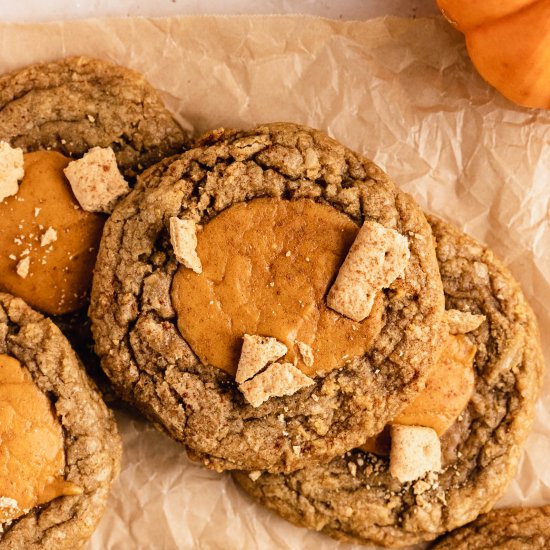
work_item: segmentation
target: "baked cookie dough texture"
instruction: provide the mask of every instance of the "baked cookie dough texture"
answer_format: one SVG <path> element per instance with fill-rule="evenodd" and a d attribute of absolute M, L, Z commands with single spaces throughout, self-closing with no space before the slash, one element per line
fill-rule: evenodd
<path fill-rule="evenodd" d="M 103 368 L 122 397 L 132 403 L 176 439 L 185 444 L 193 457 L 216 470 L 232 469 L 292 471 L 317 461 L 326 461 L 362 443 L 367 436 L 375 434 L 419 392 L 434 361 L 434 352 L 443 334 L 443 295 L 431 232 L 424 215 L 409 196 L 401 192 L 377 166 L 318 131 L 292 124 L 280 123 L 260 126 L 250 131 L 215 130 L 197 141 L 190 150 L 153 166 L 138 178 L 135 189 L 117 206 L 105 226 L 94 277 L 90 311 L 95 344 Z M 369 219 L 406 237 L 410 254 L 404 274 L 379 295 L 382 313 L 380 329 L 366 353 L 327 373 L 316 374 L 312 382 L 292 395 L 271 398 L 255 408 L 245 401 L 232 376 L 220 368 L 201 363 L 177 326 L 186 320 L 177 318 L 169 291 L 179 266 L 170 241 L 170 218 L 191 219 L 200 229 L 237 203 L 272 200 L 274 204 L 301 200 L 333 208 L 358 227 Z"/>
<path fill-rule="evenodd" d="M 433 546 L 433 550 L 483 550 L 487 549 L 496 550 L 544 550 L 550 547 L 550 505 L 536 508 L 515 508 L 494 510 L 480 517 L 473 522 L 449 534 Z"/>
<path fill-rule="evenodd" d="M 40 549 L 50 548 L 71 550 L 82 547 L 93 531 L 104 512 L 112 482 L 118 473 L 121 454 L 121 446 L 113 415 L 105 405 L 98 390 L 86 375 L 82 365 L 63 335 L 52 322 L 30 308 L 20 299 L 0 292 L 0 353 L 14 358 L 29 371 L 38 389 L 49 398 L 63 429 L 66 465 L 65 478 L 80 488 L 83 493 L 73 496 L 63 496 L 31 510 L 10 524 L 4 524 L 0 536 L 0 550 Z"/>
<path fill-rule="evenodd" d="M 485 321 L 476 329 L 466 335 L 477 348 L 474 364 L 475 384 L 470 401 L 455 423 L 441 438 L 443 470 L 439 473 L 431 472 L 420 479 L 402 484 L 390 475 L 388 459 L 360 450 L 352 450 L 326 464 L 312 465 L 288 475 L 263 473 L 258 476 L 244 472 L 235 474 L 236 480 L 248 493 L 292 523 L 321 531 L 337 539 L 393 547 L 401 547 L 429 540 L 473 520 L 481 513 L 489 511 L 504 491 L 515 474 L 521 450 L 533 420 L 535 403 L 541 387 L 544 366 L 535 316 L 525 300 L 518 283 L 490 250 L 450 225 L 430 216 L 444 289 L 447 309 L 485 316 Z"/>

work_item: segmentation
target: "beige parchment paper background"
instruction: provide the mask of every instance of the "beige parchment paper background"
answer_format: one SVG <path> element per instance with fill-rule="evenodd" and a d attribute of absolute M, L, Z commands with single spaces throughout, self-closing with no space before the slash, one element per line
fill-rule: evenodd
<path fill-rule="evenodd" d="M 375 160 L 426 209 L 448 219 L 492 247 L 507 262 L 520 281 L 539 318 L 547 362 L 550 358 L 550 113 L 516 107 L 480 80 L 467 57 L 462 38 L 441 19 L 386 19 L 361 22 L 343 22 L 296 16 L 254 16 L 100 20 L 32 25 L 0 25 L 0 72 L 77 53 L 112 60 L 142 72 L 159 91 L 184 127 L 195 134 L 216 126 L 248 127 L 265 121 L 293 121 L 321 128 L 345 144 Z M 210 472 L 188 462 L 181 447 L 129 412 L 119 411 L 117 415 L 124 445 L 124 464 L 103 520 L 89 544 L 89 550 L 180 549 L 352 549 L 318 534 L 293 527 L 251 501 L 233 485 L 229 476 Z M 550 501 L 550 380 L 547 376 L 533 431 L 522 457 L 517 477 L 498 505 L 539 505 Z"/>

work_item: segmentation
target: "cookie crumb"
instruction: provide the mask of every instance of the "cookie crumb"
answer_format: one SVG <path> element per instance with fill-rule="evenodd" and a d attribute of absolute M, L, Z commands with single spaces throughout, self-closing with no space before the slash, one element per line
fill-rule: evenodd
<path fill-rule="evenodd" d="M 390 474 L 402 483 L 418 479 L 429 472 L 437 472 L 441 470 L 441 446 L 436 431 L 428 427 L 393 424 L 391 428 Z"/>
<path fill-rule="evenodd" d="M 50 226 L 41 237 L 40 243 L 41 247 L 47 246 L 56 241 L 57 239 L 57 231 Z"/>
<path fill-rule="evenodd" d="M 297 341 L 296 343 L 298 347 L 301 356 L 304 363 L 307 367 L 311 367 L 314 362 L 314 357 L 312 347 L 307 344 L 303 342 Z"/>
<path fill-rule="evenodd" d="M 314 384 L 313 380 L 304 374 L 291 363 L 272 363 L 268 368 L 251 379 L 239 385 L 239 387 L 245 398 L 253 407 L 258 407 L 270 398 L 292 395 L 303 388 Z"/>
<path fill-rule="evenodd" d="M 0 202 L 4 201 L 5 198 L 16 195 L 19 188 L 19 181 L 23 179 L 24 175 L 24 160 L 22 148 L 12 148 L 9 143 L 2 141 L 0 143 Z"/>
<path fill-rule="evenodd" d="M 327 296 L 327 305 L 335 311 L 355 321 L 362 321 L 370 314 L 377 292 L 389 287 L 393 281 L 404 274 L 410 255 L 407 238 L 396 231 L 385 227 L 377 222 L 365 221 L 358 233 L 349 251 Z"/>
<path fill-rule="evenodd" d="M 24 279 L 28 276 L 30 265 L 30 259 L 27 255 L 26 257 L 19 261 L 16 267 L 16 271 L 17 275 Z"/>
<path fill-rule="evenodd" d="M 236 374 L 236 382 L 240 384 L 253 377 L 269 363 L 275 361 L 285 355 L 288 351 L 286 346 L 275 338 L 271 337 L 265 337 L 254 335 L 245 334 L 243 337 L 243 344 Z"/>
<path fill-rule="evenodd" d="M 261 477 L 262 473 L 261 471 L 251 471 L 248 475 L 250 479 L 254 482 L 256 481 Z"/>
<path fill-rule="evenodd" d="M 295 455 L 299 456 L 301 453 L 301 446 L 299 445 L 295 445 L 291 447 Z"/>
<path fill-rule="evenodd" d="M 198 274 L 202 273 L 202 265 L 196 250 L 197 246 L 196 226 L 195 222 L 189 219 L 181 219 L 177 217 L 171 217 L 169 220 L 169 226 L 170 238 L 174 253 L 178 262 Z"/>
<path fill-rule="evenodd" d="M 38 217 L 39 214 L 41 210 L 41 208 L 37 207 L 34 210 L 34 217 Z"/>
<path fill-rule="evenodd" d="M 0 496 L 0 510 L 3 509 L 19 510 L 19 506 L 17 501 L 15 499 L 8 497 Z"/>
<path fill-rule="evenodd" d="M 464 334 L 476 330 L 485 321 L 486 317 L 483 315 L 479 315 L 454 309 L 446 310 L 445 314 L 450 334 Z"/>
<path fill-rule="evenodd" d="M 93 147 L 82 158 L 69 163 L 64 172 L 71 186 L 73 192 L 79 204 L 85 211 L 111 213 L 117 202 L 130 191 L 128 184 L 121 174 L 117 166 L 115 154 L 111 148 Z"/>

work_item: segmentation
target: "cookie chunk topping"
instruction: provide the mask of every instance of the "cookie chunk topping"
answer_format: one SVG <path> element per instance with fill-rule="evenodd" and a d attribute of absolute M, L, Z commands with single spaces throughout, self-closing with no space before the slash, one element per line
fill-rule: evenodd
<path fill-rule="evenodd" d="M 363 322 L 356 322 L 341 315 L 326 306 L 325 296 L 358 231 L 357 225 L 334 208 L 308 199 L 288 200 L 261 198 L 231 206 L 206 223 L 197 236 L 197 252 L 202 264 L 202 274 L 180 267 L 173 278 L 171 294 L 180 332 L 203 363 L 218 367 L 234 375 L 237 369 L 243 336 L 247 334 L 274 338 L 288 349 L 283 361 L 291 363 L 308 376 L 340 368 L 350 361 L 365 354 L 382 328 L 383 299 L 381 295 L 371 296 L 375 303 L 370 314 Z M 245 342 L 243 362 L 248 348 Z"/>
<path fill-rule="evenodd" d="M 404 274 L 410 254 L 407 239 L 396 231 L 385 227 L 377 222 L 365 221 L 358 233 L 338 273 L 336 280 L 330 289 L 327 298 L 327 303 L 330 308 L 355 321 L 362 321 L 370 314 L 377 293 L 390 286 L 393 281 Z"/>
<path fill-rule="evenodd" d="M 484 315 L 473 314 L 468 312 L 463 312 L 459 310 L 454 309 L 446 311 L 446 318 L 450 334 L 465 334 L 475 330 L 486 320 Z"/>
<path fill-rule="evenodd" d="M 196 251 L 197 244 L 196 227 L 195 223 L 191 220 L 187 219 L 180 219 L 176 217 L 171 217 L 169 221 L 170 240 L 177 260 L 181 264 L 199 274 L 203 271 L 200 259 Z"/>
<path fill-rule="evenodd" d="M 441 470 L 441 446 L 436 431 L 430 428 L 419 426 L 405 426 L 396 424 L 391 427 L 390 473 L 402 483 L 415 480 L 430 472 L 437 472 Z"/>
<path fill-rule="evenodd" d="M 93 147 L 82 158 L 69 163 L 64 172 L 68 179 L 74 194 L 80 205 L 86 212 L 98 212 L 111 213 L 116 203 L 129 192 L 129 186 L 119 171 L 113 150 L 109 148 Z"/>
<path fill-rule="evenodd" d="M 0 144 L 0 202 L 2 202 L 5 198 L 16 194 L 19 187 L 19 181 L 24 177 L 23 158 L 23 151 L 19 148 L 13 148 L 6 142 L 2 141 Z"/>
<path fill-rule="evenodd" d="M 264 368 L 269 363 L 275 361 L 285 355 L 288 351 L 286 346 L 274 338 L 245 334 L 243 338 L 243 344 L 236 374 L 236 382 L 240 384 L 251 378 Z"/>
<path fill-rule="evenodd" d="M 2 451 L 0 455 L 0 523 L 18 518 L 37 505 L 44 504 L 60 496 L 82 494 L 82 489 L 73 483 L 64 479 L 65 459 L 63 433 L 62 428 L 47 397 L 41 392 L 34 383 L 29 372 L 15 359 L 6 355 L 0 355 L 0 440 L 2 444 Z"/>
<path fill-rule="evenodd" d="M 61 314 L 77 310 L 85 304 L 105 218 L 102 214 L 84 212 L 80 207 L 63 172 L 71 160 L 54 151 L 38 151 L 24 154 L 24 176 L 16 195 L 6 198 L 0 205 L 0 289 L 21 297 L 32 306 L 50 314 Z"/>
<path fill-rule="evenodd" d="M 239 388 L 247 400 L 252 406 L 257 407 L 272 397 L 279 397 L 293 394 L 305 387 L 312 385 L 315 382 L 309 377 L 304 374 L 291 363 L 272 363 L 267 369 L 253 377 L 252 379 L 240 384 Z"/>

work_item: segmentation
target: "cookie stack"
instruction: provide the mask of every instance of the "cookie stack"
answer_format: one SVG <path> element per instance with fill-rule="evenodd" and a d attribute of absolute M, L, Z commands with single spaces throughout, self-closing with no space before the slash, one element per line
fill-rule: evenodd
<path fill-rule="evenodd" d="M 116 115 L 85 113 L 89 123 L 105 122 L 108 128 L 92 142 L 86 123 L 70 128 L 71 142 L 86 145 L 72 150 L 54 120 L 54 137 L 21 138 L 0 120 L 0 138 L 24 149 L 50 147 L 70 156 L 62 167 L 79 208 L 91 216 L 99 216 L 102 230 L 88 310 L 96 353 L 115 393 L 144 413 L 156 425 L 185 446 L 189 456 L 211 470 L 230 471 L 242 489 L 287 520 L 343 540 L 397 547 L 428 541 L 469 522 L 492 507 L 514 475 L 522 445 L 529 431 L 542 378 L 543 364 L 536 321 L 516 281 L 490 250 L 439 218 L 429 216 L 376 165 L 317 130 L 290 123 L 265 124 L 248 131 L 217 129 L 188 144 L 175 123 L 157 103 L 159 114 L 147 115 L 152 101 L 142 101 L 144 120 L 156 119 L 155 148 L 142 136 L 135 137 L 127 152 Z M 16 271 L 27 256 L 19 253 L 8 267 L 23 281 L 40 265 L 33 257 L 25 277 Z M 0 538 L 0 549 L 21 520 L 16 519 Z M 50 66 L 55 74 L 64 63 L 93 64 L 90 60 L 73 60 Z M 136 165 L 136 151 L 153 151 Z M 154 157 L 163 159 L 133 178 Z M 1 280 L 0 287 L 18 293 Z"/>

